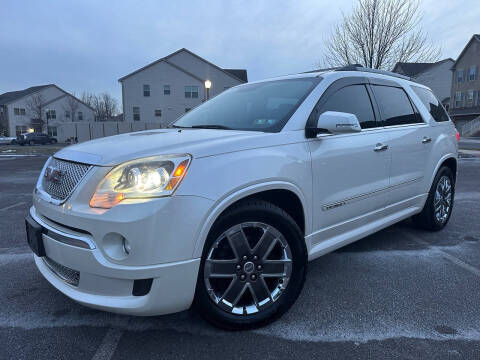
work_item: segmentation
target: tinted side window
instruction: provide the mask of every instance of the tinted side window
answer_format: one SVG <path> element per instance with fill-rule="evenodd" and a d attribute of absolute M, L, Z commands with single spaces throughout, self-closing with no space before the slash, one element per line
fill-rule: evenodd
<path fill-rule="evenodd" d="M 449 121 L 449 118 L 445 110 L 442 105 L 431 91 L 424 88 L 417 87 L 412 85 L 412 88 L 419 97 L 423 103 L 429 111 L 435 121 L 440 122 L 445 121 Z"/>
<path fill-rule="evenodd" d="M 362 129 L 371 128 L 376 127 L 375 117 L 369 95 L 364 85 L 352 85 L 340 89 L 328 98 L 327 102 L 322 107 L 320 113 L 328 111 L 334 111 L 355 114 L 359 121 Z"/>
<path fill-rule="evenodd" d="M 415 113 L 411 103 L 407 95 L 403 89 L 394 87 L 387 86 L 373 85 L 372 88 L 382 116 L 382 120 L 385 122 L 384 126 L 412 124 L 421 122 Z"/>

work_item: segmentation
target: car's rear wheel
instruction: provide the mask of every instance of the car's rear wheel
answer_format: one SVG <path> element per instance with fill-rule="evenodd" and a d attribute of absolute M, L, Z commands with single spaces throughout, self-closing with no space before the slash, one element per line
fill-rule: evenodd
<path fill-rule="evenodd" d="M 259 200 L 251 200 L 240 203 L 219 218 L 212 228 L 206 241 L 199 273 L 195 302 L 196 306 L 204 317 L 215 325 L 229 329 L 244 329 L 261 326 L 279 317 L 291 307 L 297 298 L 304 283 L 307 257 L 303 235 L 297 224 L 285 211 L 270 203 Z"/>
<path fill-rule="evenodd" d="M 455 186 L 455 180 L 452 171 L 447 167 L 442 167 L 437 173 L 433 182 L 423 209 L 422 212 L 412 218 L 416 226 L 426 230 L 435 231 L 441 230 L 449 221 L 453 209 Z"/>
<path fill-rule="evenodd" d="M 29 143 L 30 146 L 32 146 L 36 143 L 32 140 L 30 140 Z"/>

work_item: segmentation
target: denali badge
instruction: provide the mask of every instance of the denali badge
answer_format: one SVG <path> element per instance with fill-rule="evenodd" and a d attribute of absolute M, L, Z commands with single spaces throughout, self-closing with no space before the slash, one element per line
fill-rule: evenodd
<path fill-rule="evenodd" d="M 52 182 L 56 183 L 60 182 L 60 181 L 64 174 L 64 173 L 65 172 L 60 169 L 52 166 L 48 166 L 45 171 L 44 176 L 46 179 Z"/>

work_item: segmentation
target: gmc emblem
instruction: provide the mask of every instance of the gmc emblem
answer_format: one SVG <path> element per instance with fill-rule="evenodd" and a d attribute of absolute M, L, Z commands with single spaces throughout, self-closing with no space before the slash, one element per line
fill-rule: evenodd
<path fill-rule="evenodd" d="M 59 183 L 65 172 L 60 169 L 52 166 L 48 166 L 45 171 L 44 176 L 46 179 L 50 181 L 55 183 Z"/>

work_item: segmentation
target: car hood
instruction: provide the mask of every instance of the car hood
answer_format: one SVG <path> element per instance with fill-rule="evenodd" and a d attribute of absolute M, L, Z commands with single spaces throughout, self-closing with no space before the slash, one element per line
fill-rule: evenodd
<path fill-rule="evenodd" d="M 54 155 L 56 158 L 103 166 L 113 166 L 132 159 L 155 155 L 170 154 L 190 154 L 194 157 L 202 157 L 265 146 L 274 142 L 275 134 L 252 131 L 220 130 L 211 129 L 160 129 L 129 133 L 107 137 L 69 146 L 61 150 Z"/>

